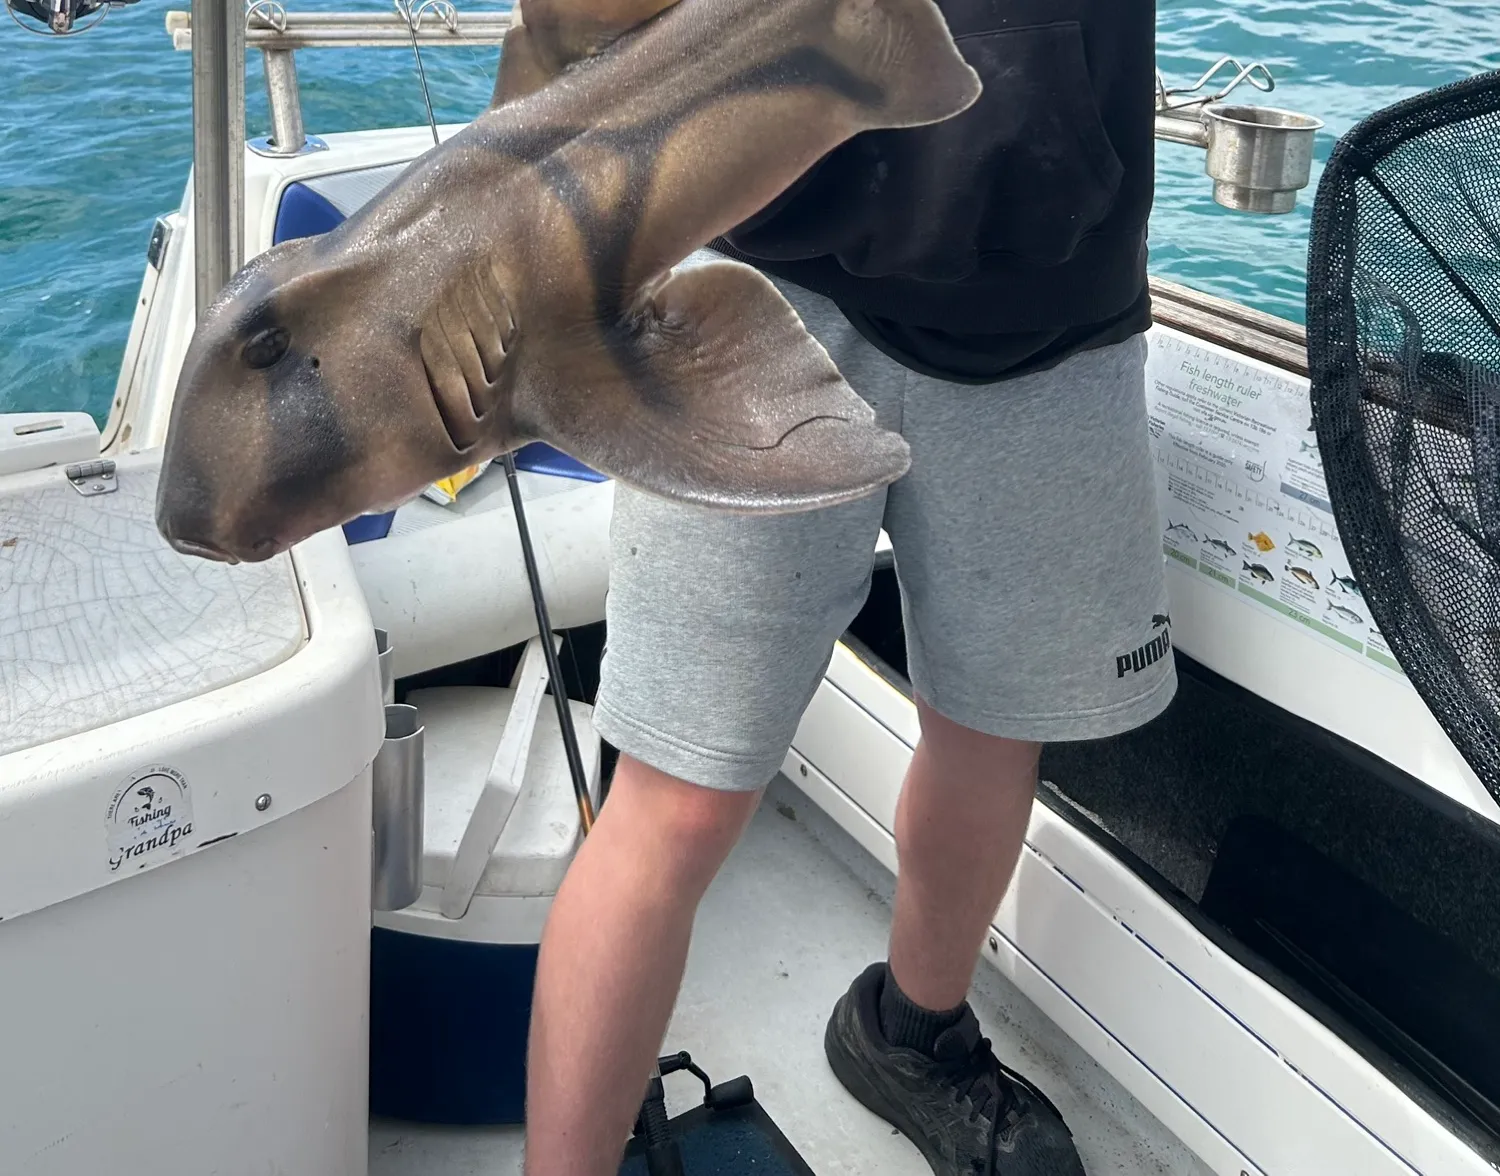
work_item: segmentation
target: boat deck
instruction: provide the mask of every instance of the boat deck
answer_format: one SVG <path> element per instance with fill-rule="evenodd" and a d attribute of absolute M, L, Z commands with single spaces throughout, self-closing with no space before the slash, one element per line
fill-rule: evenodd
<path fill-rule="evenodd" d="M 663 1052 L 686 1049 L 716 1083 L 748 1073 L 761 1103 L 818 1176 L 926 1176 L 930 1172 L 916 1148 L 853 1100 L 831 1076 L 822 1053 L 822 1032 L 829 1009 L 856 973 L 886 951 L 892 881 L 885 871 L 784 778 L 778 780 L 701 907 L 684 984 Z M 1210 1172 L 1073 1042 L 988 965 L 980 966 L 972 1001 L 998 1056 L 1027 1075 L 1057 1104 L 1075 1133 L 1088 1176 L 1206 1176 Z M 508 1176 L 521 1173 L 522 1141 L 520 1128 L 448 1128 L 378 1120 L 371 1125 L 370 1176 Z M 674 1115 L 701 1098 L 701 1086 L 686 1074 L 668 1077 L 669 1108 Z"/>

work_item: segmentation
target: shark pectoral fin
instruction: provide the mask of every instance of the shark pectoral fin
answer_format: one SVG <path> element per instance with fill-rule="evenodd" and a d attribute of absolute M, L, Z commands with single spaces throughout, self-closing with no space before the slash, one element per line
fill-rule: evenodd
<path fill-rule="evenodd" d="M 584 347 L 572 338 L 528 359 L 517 386 L 516 425 L 527 435 L 545 441 L 604 474 L 661 497 L 720 510 L 745 513 L 786 513 L 835 505 L 873 493 L 906 473 L 911 458 L 905 439 L 876 425 L 874 410 L 854 393 L 824 350 L 772 283 L 751 267 L 723 260 L 673 274 L 641 299 L 636 317 Z"/>
<path fill-rule="evenodd" d="M 516 17 L 503 42 L 499 70 L 490 106 L 495 107 L 537 91 L 569 64 L 600 52 L 624 33 L 664 11 L 680 0 L 520 0 L 515 9 Z"/>

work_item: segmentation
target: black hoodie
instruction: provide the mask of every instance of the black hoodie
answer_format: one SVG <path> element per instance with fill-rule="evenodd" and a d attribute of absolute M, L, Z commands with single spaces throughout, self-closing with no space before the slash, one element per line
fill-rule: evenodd
<path fill-rule="evenodd" d="M 984 91 L 971 109 L 934 126 L 862 133 L 827 155 L 765 209 L 714 244 L 722 252 L 832 299 L 873 343 L 914 369 L 965 382 L 987 382 L 1049 367 L 1080 350 L 1124 339 L 1150 325 L 1150 301 L 1146 283 L 1146 232 L 1154 191 L 1155 0 L 937 0 L 963 56 L 978 71 Z"/>

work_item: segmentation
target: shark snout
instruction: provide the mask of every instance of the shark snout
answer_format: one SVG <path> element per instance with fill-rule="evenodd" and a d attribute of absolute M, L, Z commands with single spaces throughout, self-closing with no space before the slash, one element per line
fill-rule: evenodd
<path fill-rule="evenodd" d="M 179 554 L 229 564 L 259 562 L 272 557 L 285 547 L 272 534 L 260 528 L 236 526 L 218 517 L 218 513 L 209 508 L 210 496 L 206 494 L 176 494 L 164 491 L 159 496 L 157 514 L 158 530 L 171 548 Z"/>
<path fill-rule="evenodd" d="M 180 533 L 168 522 L 159 527 L 170 547 L 180 554 L 230 564 L 261 562 L 279 553 L 286 546 L 273 537 L 265 537 L 241 544 L 221 539 L 200 537 L 209 532 L 184 531 Z"/>
<path fill-rule="evenodd" d="M 232 555 L 210 544 L 194 540 L 178 538 L 172 538 L 167 541 L 171 547 L 180 554 L 226 563 L 236 564 L 240 561 Z"/>

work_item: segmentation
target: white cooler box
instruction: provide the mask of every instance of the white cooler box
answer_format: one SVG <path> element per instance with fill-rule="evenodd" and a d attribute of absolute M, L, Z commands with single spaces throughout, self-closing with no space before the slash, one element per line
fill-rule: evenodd
<path fill-rule="evenodd" d="M 381 690 L 372 625 L 338 530 L 264 564 L 232 567 L 174 554 L 153 522 L 158 454 L 0 475 L 0 1170 L 7 1176 L 365 1176 L 367 1167 L 368 987 L 371 886 L 371 764 L 384 739 Z"/>
<path fill-rule="evenodd" d="M 415 708 L 425 741 L 424 826 L 420 894 L 412 904 L 398 911 L 376 910 L 372 935 L 370 1111 L 379 1116 L 448 1124 L 513 1124 L 523 1122 L 526 1049 L 539 940 L 552 900 L 582 838 L 580 815 L 552 697 L 548 697 L 544 649 L 533 636 L 508 687 L 441 687 L 413 690 L 403 700 Z M 599 804 L 600 746 L 586 703 L 569 703 L 592 804 Z"/>

